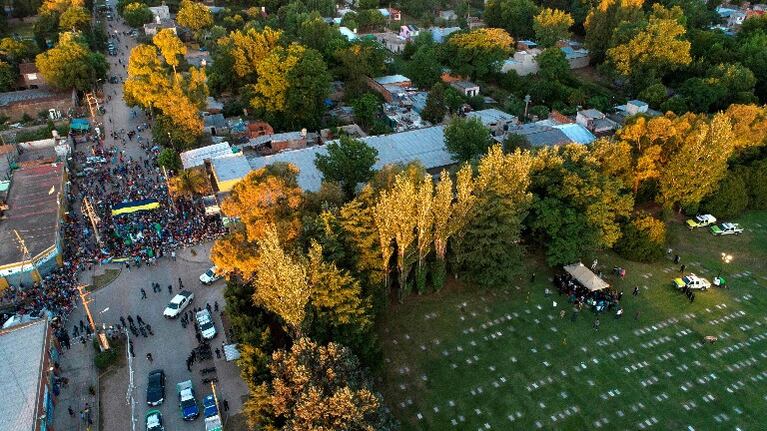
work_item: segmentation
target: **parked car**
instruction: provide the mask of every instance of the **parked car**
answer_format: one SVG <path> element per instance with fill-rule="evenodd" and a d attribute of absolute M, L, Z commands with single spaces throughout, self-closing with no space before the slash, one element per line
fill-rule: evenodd
<path fill-rule="evenodd" d="M 204 285 L 209 285 L 220 279 L 221 275 L 217 273 L 217 269 L 214 265 L 199 277 L 200 282 Z"/>
<path fill-rule="evenodd" d="M 167 318 L 175 318 L 192 302 L 194 298 L 194 294 L 189 291 L 182 291 L 171 299 L 169 303 L 166 307 L 162 315 Z"/>
<path fill-rule="evenodd" d="M 164 431 L 162 416 L 159 410 L 155 409 L 150 409 L 145 415 L 146 431 Z"/>
<path fill-rule="evenodd" d="M 88 156 L 86 159 L 86 163 L 90 165 L 95 164 L 100 164 L 107 163 L 107 162 L 106 158 L 99 156 Z"/>
<path fill-rule="evenodd" d="M 221 419 L 219 415 L 214 396 L 212 394 L 204 397 L 203 402 L 204 407 L 205 425 L 205 431 L 222 431 L 222 426 Z"/>
<path fill-rule="evenodd" d="M 210 312 L 204 308 L 195 314 L 197 325 L 203 338 L 207 340 L 213 339 L 217 333 Z"/>
<path fill-rule="evenodd" d="M 717 220 L 713 215 L 709 214 L 705 214 L 701 215 L 697 215 L 693 218 L 686 221 L 687 227 L 691 230 L 696 228 L 708 226 L 714 224 Z"/>
<path fill-rule="evenodd" d="M 182 418 L 188 421 L 196 419 L 199 414 L 199 407 L 196 400 L 192 382 L 190 379 L 186 381 L 177 384 L 177 389 L 181 414 Z"/>
<path fill-rule="evenodd" d="M 164 402 L 165 392 L 165 375 L 163 369 L 158 369 L 150 372 L 148 376 L 147 393 L 147 404 L 151 406 L 156 406 L 160 405 Z"/>
<path fill-rule="evenodd" d="M 710 287 L 711 287 L 711 283 L 707 280 L 692 273 L 689 275 L 673 279 L 673 284 L 676 288 L 681 289 L 685 287 L 691 289 L 702 290 L 704 291 Z"/>
<path fill-rule="evenodd" d="M 717 235 L 739 235 L 743 232 L 743 228 L 741 228 L 739 224 L 735 223 L 723 223 L 719 225 L 714 225 L 710 227 L 712 234 Z"/>

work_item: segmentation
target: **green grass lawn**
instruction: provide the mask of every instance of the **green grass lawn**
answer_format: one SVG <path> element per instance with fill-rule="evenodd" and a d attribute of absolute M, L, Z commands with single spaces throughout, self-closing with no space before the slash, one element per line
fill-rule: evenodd
<path fill-rule="evenodd" d="M 751 213 L 738 220 L 747 230 L 741 237 L 713 237 L 707 229 L 690 232 L 677 223 L 670 228 L 670 246 L 681 256 L 688 269 L 711 280 L 721 269 L 720 253 L 727 252 L 735 258 L 724 270 L 731 289 L 713 289 L 697 293 L 693 304 L 670 286 L 679 269 L 670 259 L 654 264 L 629 263 L 609 253 L 599 257 L 600 266 L 607 274 L 615 264 L 628 268 L 625 280 L 608 279 L 616 288 L 624 290 L 624 317 L 618 321 L 613 314 L 600 314 L 601 329 L 593 330 L 594 313 L 583 310 L 575 323 L 570 320 L 571 308 L 563 296 L 544 297 L 545 286 L 557 292 L 548 279 L 555 274 L 530 261 L 515 285 L 493 290 L 478 290 L 456 284 L 439 293 L 410 299 L 404 305 L 394 306 L 380 330 L 385 350 L 385 397 L 406 430 L 656 429 L 661 430 L 766 429 L 761 423 L 767 407 L 767 292 L 762 289 L 767 285 L 767 212 Z M 716 344 L 704 344 L 701 339 L 709 334 L 720 337 Z M 630 295 L 634 286 L 640 286 L 639 297 Z M 538 274 L 534 283 L 529 280 L 533 269 Z M 564 309 L 567 315 L 561 320 L 558 312 Z"/>

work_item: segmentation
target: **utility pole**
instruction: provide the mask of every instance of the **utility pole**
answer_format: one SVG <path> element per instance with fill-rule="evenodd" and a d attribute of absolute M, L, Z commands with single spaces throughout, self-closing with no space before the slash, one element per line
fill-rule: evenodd
<path fill-rule="evenodd" d="M 88 217 L 92 225 L 96 239 L 99 245 L 103 245 L 99 233 L 98 224 L 100 221 L 99 217 L 96 214 L 90 202 L 87 197 L 84 197 L 82 210 Z"/>
<path fill-rule="evenodd" d="M 19 272 L 19 284 L 21 284 L 23 279 L 23 275 L 26 264 L 28 262 L 32 265 L 33 279 L 40 277 L 38 273 L 36 278 L 35 275 L 37 272 L 33 262 L 31 262 L 31 256 L 29 251 L 26 245 L 25 241 L 19 233 L 18 230 L 14 229 L 14 235 L 16 236 L 16 240 L 18 244 L 18 247 L 22 254 L 21 268 Z"/>
<path fill-rule="evenodd" d="M 91 328 L 97 336 L 102 351 L 108 350 L 110 348 L 107 337 L 103 332 L 98 330 L 93 319 L 90 309 L 88 305 L 93 301 L 87 298 L 88 294 L 85 290 L 86 285 L 78 285 L 77 288 L 78 292 Z"/>
<path fill-rule="evenodd" d="M 524 97 L 525 106 L 524 113 L 524 117 L 523 119 L 526 123 L 528 116 L 528 108 L 529 104 L 531 101 L 531 97 L 529 94 Z"/>
<path fill-rule="evenodd" d="M 131 427 L 132 431 L 136 431 L 135 430 L 137 420 L 135 414 L 135 399 L 133 394 L 135 389 L 134 380 L 134 371 L 132 365 L 132 361 L 130 333 L 128 328 L 123 328 L 125 331 L 128 345 L 126 349 L 127 360 L 129 369 L 129 383 L 126 395 L 126 402 L 130 405 L 131 409 Z"/>

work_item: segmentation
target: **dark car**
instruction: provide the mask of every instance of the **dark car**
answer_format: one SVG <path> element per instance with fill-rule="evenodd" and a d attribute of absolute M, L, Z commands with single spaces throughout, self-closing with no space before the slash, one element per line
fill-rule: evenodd
<path fill-rule="evenodd" d="M 150 372 L 148 376 L 147 395 L 147 404 L 151 406 L 157 406 L 163 403 L 165 395 L 165 375 L 163 370 L 155 370 Z"/>

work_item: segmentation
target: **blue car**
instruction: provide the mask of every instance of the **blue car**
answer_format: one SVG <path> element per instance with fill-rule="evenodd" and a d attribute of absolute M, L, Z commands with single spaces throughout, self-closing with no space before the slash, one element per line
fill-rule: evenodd
<path fill-rule="evenodd" d="M 199 414 L 199 407 L 196 400 L 193 386 L 191 380 L 188 380 L 177 384 L 177 390 L 179 398 L 179 402 L 181 413 L 183 419 L 189 421 L 196 419 Z"/>
<path fill-rule="evenodd" d="M 207 418 L 218 415 L 218 412 L 214 396 L 212 395 L 208 395 L 203 398 L 204 413 L 204 417 Z"/>

